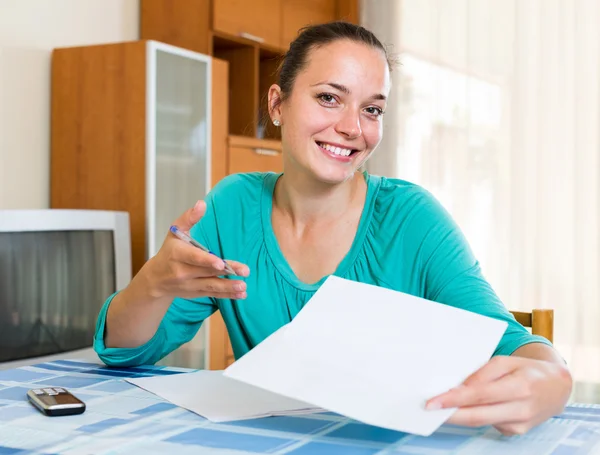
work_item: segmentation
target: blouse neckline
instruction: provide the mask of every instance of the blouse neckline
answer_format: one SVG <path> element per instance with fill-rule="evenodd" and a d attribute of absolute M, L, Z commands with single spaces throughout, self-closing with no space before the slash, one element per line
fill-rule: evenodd
<path fill-rule="evenodd" d="M 272 216 L 274 189 L 278 180 L 284 173 L 266 173 L 263 185 L 261 200 L 261 214 L 265 245 L 268 253 L 272 260 L 275 267 L 288 283 L 300 290 L 307 291 L 316 291 L 329 276 L 325 276 L 315 283 L 305 283 L 298 278 L 289 264 L 282 252 L 272 226 Z M 374 206 L 374 201 L 379 190 L 381 178 L 364 172 L 363 174 L 367 185 L 367 191 L 364 205 L 356 234 L 349 250 L 332 275 L 343 277 L 354 263 L 362 247 L 371 222 Z"/>

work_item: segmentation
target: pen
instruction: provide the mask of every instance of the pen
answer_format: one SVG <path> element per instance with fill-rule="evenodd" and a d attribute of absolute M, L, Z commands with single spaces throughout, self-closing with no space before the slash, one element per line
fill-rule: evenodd
<path fill-rule="evenodd" d="M 179 229 L 175 226 L 171 226 L 170 230 L 175 236 L 191 245 L 200 249 L 208 253 L 217 256 L 201 244 Z M 228 265 L 226 261 L 222 259 L 225 265 L 224 269 L 227 273 L 235 275 L 235 271 Z"/>

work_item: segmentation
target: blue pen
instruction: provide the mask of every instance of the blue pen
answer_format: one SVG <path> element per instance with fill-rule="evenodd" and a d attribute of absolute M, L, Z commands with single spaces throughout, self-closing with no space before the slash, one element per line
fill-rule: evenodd
<path fill-rule="evenodd" d="M 175 236 L 191 245 L 200 249 L 208 253 L 217 256 L 201 244 L 179 229 L 175 226 L 171 226 L 170 230 Z M 222 259 L 225 265 L 224 270 L 230 274 L 236 275 L 234 270 L 228 265 L 226 261 Z"/>

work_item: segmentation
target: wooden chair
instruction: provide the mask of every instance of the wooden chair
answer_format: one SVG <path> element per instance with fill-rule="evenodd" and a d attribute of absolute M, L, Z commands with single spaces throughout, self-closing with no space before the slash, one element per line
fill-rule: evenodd
<path fill-rule="evenodd" d="M 547 339 L 553 343 L 554 316 L 554 311 L 551 309 L 534 309 L 530 312 L 526 312 L 512 311 L 511 312 L 517 321 L 524 326 L 532 329 L 532 334 L 541 336 Z"/>

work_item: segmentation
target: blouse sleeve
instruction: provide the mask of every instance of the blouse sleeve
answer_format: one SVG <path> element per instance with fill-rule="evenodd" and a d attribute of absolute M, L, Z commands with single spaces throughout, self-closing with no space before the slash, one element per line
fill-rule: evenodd
<path fill-rule="evenodd" d="M 552 345 L 546 338 L 533 335 L 515 319 L 499 298 L 488 281 L 484 277 L 479 263 L 474 256 L 461 230 L 447 212 L 433 196 L 423 191 L 418 202 L 415 206 L 410 226 L 417 241 L 417 258 L 424 282 L 425 298 L 507 322 L 508 326 L 493 355 L 509 355 L 522 346 L 534 342 Z"/>

